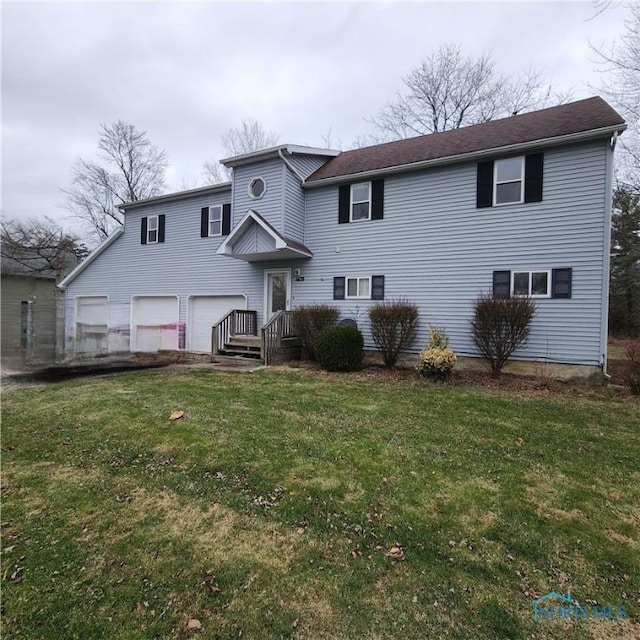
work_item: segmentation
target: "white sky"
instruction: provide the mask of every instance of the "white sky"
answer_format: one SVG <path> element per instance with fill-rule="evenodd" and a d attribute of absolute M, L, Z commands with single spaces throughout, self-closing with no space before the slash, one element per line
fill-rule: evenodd
<path fill-rule="evenodd" d="M 464 54 L 492 53 L 500 72 L 516 75 L 533 66 L 558 90 L 572 89 L 575 100 L 596 94 L 603 77 L 589 44 L 610 46 L 623 34 L 628 7 L 616 3 L 599 15 L 594 2 L 572 3 L 275 3 L 2 3 L 2 215 L 23 218 L 47 215 L 71 227 L 60 190 L 68 185 L 73 159 L 95 157 L 100 124 L 122 119 L 147 132 L 153 143 L 167 151 L 171 165 L 167 177 L 167 191 L 202 185 L 202 162 L 224 156 L 220 136 L 244 118 L 253 118 L 278 135 L 280 142 L 324 146 L 321 137 L 331 126 L 333 145 L 348 149 L 358 135 L 373 131 L 365 119 L 376 114 L 401 86 L 401 78 L 442 44 L 458 42 Z"/>

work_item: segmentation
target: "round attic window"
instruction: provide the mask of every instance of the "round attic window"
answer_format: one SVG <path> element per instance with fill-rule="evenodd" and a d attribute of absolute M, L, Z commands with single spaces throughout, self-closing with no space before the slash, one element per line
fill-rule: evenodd
<path fill-rule="evenodd" d="M 251 199 L 259 199 L 263 196 L 266 191 L 266 181 L 262 178 L 258 177 L 251 180 L 248 187 L 248 194 Z"/>

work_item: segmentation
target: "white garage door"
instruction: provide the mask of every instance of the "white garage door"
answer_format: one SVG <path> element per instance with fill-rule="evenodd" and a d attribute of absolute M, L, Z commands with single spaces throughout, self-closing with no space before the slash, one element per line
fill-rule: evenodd
<path fill-rule="evenodd" d="M 211 327 L 232 309 L 246 309 L 246 297 L 241 296 L 190 296 L 188 306 L 187 349 L 191 351 L 211 353 Z"/>
<path fill-rule="evenodd" d="M 91 356 L 104 355 L 108 354 L 109 306 L 109 300 L 107 296 L 78 296 L 76 300 L 75 355 Z"/>
<path fill-rule="evenodd" d="M 152 352 L 163 350 L 177 350 L 179 346 L 179 339 L 181 327 L 179 321 L 179 301 L 177 296 L 135 296 L 132 301 L 132 326 L 131 351 Z"/>

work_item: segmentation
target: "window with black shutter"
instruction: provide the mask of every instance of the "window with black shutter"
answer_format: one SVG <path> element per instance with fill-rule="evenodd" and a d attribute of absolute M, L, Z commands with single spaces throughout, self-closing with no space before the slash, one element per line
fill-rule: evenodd
<path fill-rule="evenodd" d="M 552 270 L 552 298 L 570 299 L 572 292 L 572 268 L 557 268 Z"/>
<path fill-rule="evenodd" d="M 511 271 L 493 271 L 493 297 L 506 298 L 510 297 L 511 285 Z"/>
<path fill-rule="evenodd" d="M 544 153 L 538 153 L 479 162 L 477 166 L 477 197 L 476 204 L 477 208 L 485 208 L 497 206 L 536 202 L 542 201 L 543 191 Z"/>
<path fill-rule="evenodd" d="M 345 299 L 345 281 L 346 281 L 345 277 L 334 277 L 333 282 L 333 299 L 338 300 Z"/>
<path fill-rule="evenodd" d="M 339 190 L 339 212 L 338 223 L 344 224 L 363 221 L 384 219 L 384 179 L 378 179 L 367 182 L 361 182 L 348 185 L 340 185 Z"/>

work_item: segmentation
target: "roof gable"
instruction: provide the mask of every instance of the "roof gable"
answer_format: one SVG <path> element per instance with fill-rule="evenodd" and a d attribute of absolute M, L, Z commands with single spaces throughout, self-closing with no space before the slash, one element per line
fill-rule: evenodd
<path fill-rule="evenodd" d="M 457 129 L 396 141 L 344 152 L 329 161 L 307 178 L 307 183 L 407 165 L 469 154 L 497 148 L 606 129 L 614 126 L 624 130 L 624 119 L 600 97 L 593 98 Z"/>

